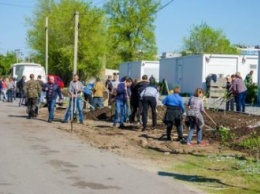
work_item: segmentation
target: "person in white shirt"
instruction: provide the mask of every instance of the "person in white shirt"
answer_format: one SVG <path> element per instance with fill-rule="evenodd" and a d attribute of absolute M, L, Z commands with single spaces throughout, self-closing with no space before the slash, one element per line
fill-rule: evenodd
<path fill-rule="evenodd" d="M 159 98 L 159 92 L 156 87 L 157 86 L 149 85 L 142 91 L 140 95 L 142 99 L 143 106 L 142 117 L 143 127 L 142 131 L 146 131 L 147 129 L 147 123 L 148 111 L 149 107 L 151 107 L 152 113 L 152 129 L 156 129 L 155 128 L 157 124 L 157 114 L 156 110 L 157 102 Z"/>

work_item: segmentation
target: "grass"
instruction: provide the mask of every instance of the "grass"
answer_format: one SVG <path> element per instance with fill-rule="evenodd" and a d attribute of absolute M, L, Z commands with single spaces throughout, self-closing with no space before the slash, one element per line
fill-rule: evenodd
<path fill-rule="evenodd" d="M 257 162 L 253 159 L 247 159 L 244 157 L 239 157 L 234 154 L 231 155 L 228 151 L 226 153 L 206 155 L 202 154 L 200 155 L 192 154 L 175 154 L 166 155 L 154 150 L 147 149 L 146 154 L 151 159 L 155 161 L 161 161 L 161 169 L 163 165 L 163 168 L 167 170 L 159 171 L 158 174 L 160 176 L 166 176 L 189 184 L 199 188 L 207 193 L 214 194 L 256 194 L 260 193 L 260 162 Z"/>
<path fill-rule="evenodd" d="M 256 163 L 252 160 L 246 160 L 242 158 L 238 158 L 225 155 L 212 155 L 208 156 L 202 155 L 184 155 L 181 157 L 179 157 L 178 161 L 175 161 L 173 165 L 165 172 L 158 172 L 159 175 L 164 176 L 169 176 L 175 179 L 182 181 L 187 182 L 200 188 L 208 193 L 214 193 L 228 194 L 232 193 L 237 194 L 243 193 L 251 194 L 255 194 L 260 193 L 260 163 Z"/>

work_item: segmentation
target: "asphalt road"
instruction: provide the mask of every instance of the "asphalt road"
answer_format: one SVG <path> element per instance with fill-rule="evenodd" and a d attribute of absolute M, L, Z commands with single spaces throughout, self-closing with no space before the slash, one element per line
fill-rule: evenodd
<path fill-rule="evenodd" d="M 39 120 L 26 120 L 25 107 L 18 107 L 16 103 L 6 103 L 0 102 L 0 194 L 118 194 L 179 194 L 202 193 L 167 176 L 161 176 L 156 173 L 149 172 L 143 169 L 136 168 L 125 159 L 111 153 L 94 148 L 74 135 L 54 128 L 52 124 Z"/>

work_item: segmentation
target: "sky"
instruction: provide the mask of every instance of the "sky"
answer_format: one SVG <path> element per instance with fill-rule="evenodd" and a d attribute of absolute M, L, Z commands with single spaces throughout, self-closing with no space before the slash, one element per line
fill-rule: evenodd
<path fill-rule="evenodd" d="M 155 32 L 156 36 L 156 41 L 159 55 L 163 52 L 177 52 L 182 50 L 183 46 L 182 42 L 184 37 L 189 35 L 190 31 L 194 25 L 199 25 L 204 22 L 205 22 L 214 29 L 221 29 L 232 44 L 242 44 L 250 46 L 260 45 L 260 25 L 259 16 L 260 0 L 178 0 L 162 0 L 162 5 L 166 5 L 169 1 L 171 3 L 158 12 L 155 23 L 156 28 Z M 0 54 L 6 54 L 7 51 L 12 51 L 19 49 L 25 56 L 32 52 L 26 43 L 26 34 L 28 27 L 26 25 L 25 18 L 32 16 L 33 11 L 35 8 L 37 0 L 0 0 Z M 93 0 L 93 5 L 100 6 L 107 0 Z"/>

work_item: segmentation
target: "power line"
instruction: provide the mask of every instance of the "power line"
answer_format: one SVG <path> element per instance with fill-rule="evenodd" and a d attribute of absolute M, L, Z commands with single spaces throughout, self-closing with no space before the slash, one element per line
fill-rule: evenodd
<path fill-rule="evenodd" d="M 172 0 L 170 1 L 159 8 L 157 11 L 158 13 L 160 11 L 172 3 L 174 0 Z"/>
<path fill-rule="evenodd" d="M 19 4 L 15 4 L 9 3 L 0 2 L 0 5 L 6 6 L 17 7 L 29 8 L 33 8 L 33 6 Z"/>

